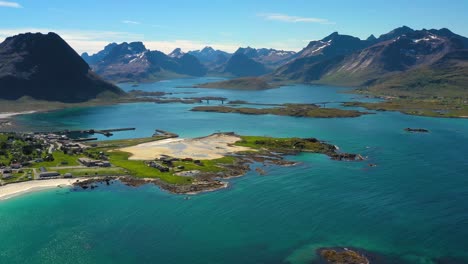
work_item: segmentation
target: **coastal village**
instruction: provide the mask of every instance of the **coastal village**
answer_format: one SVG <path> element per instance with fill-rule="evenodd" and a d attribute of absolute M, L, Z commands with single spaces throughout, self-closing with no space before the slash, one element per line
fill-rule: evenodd
<path fill-rule="evenodd" d="M 80 143 L 85 139 L 70 139 L 66 134 L 46 133 L 5 133 L 0 135 L 0 169 L 1 175 L 0 184 L 30 180 L 59 178 L 57 177 L 70 178 L 74 176 L 70 173 L 64 173 L 62 174 L 52 169 L 57 168 L 63 169 L 65 168 L 96 167 L 109 167 L 112 165 L 105 158 L 98 160 L 82 157 L 76 159 L 80 164 L 69 164 L 69 160 L 73 160 L 77 157 L 85 155 L 90 146 Z M 56 161 L 55 155 L 59 157 Z"/>
<path fill-rule="evenodd" d="M 267 174 L 265 167 L 270 165 L 289 166 L 296 163 L 284 160 L 283 156 L 305 152 L 311 152 L 324 154 L 335 160 L 363 160 L 359 154 L 340 153 L 336 146 L 311 138 L 276 138 L 252 136 L 241 136 L 231 132 L 213 134 L 202 138 L 180 139 L 177 134 L 158 129 L 151 137 L 98 141 L 93 135 L 97 133 L 110 137 L 113 132 L 135 130 L 131 128 L 120 128 L 121 129 L 48 132 L 44 133 L 0 133 L 0 185 L 38 180 L 65 179 L 74 179 L 74 185 L 85 188 L 103 180 L 116 179 L 134 186 L 150 183 L 155 184 L 168 191 L 175 193 L 194 193 L 224 188 L 228 185 L 222 179 L 244 175 L 253 163 L 262 164 L 265 168 L 254 169 L 261 175 Z"/>

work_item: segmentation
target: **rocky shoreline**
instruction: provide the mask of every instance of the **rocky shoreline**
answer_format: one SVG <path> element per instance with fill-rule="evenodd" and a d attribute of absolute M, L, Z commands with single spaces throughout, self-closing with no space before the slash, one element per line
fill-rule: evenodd
<path fill-rule="evenodd" d="M 363 253 L 353 249 L 345 248 L 321 248 L 316 252 L 320 259 L 321 263 L 340 264 L 369 264 L 371 263 L 369 259 Z"/>
<path fill-rule="evenodd" d="M 258 152 L 247 152 L 228 155 L 235 158 L 233 164 L 219 164 L 218 166 L 224 169 L 218 172 L 200 171 L 191 171 L 187 177 L 192 177 L 193 181 L 187 184 L 172 184 L 157 178 L 140 178 L 132 176 L 122 176 L 94 178 L 90 178 L 80 181 L 76 181 L 73 185 L 82 189 L 93 189 L 97 187 L 97 184 L 103 184 L 108 185 L 117 180 L 128 186 L 137 187 L 148 184 L 153 184 L 168 192 L 175 194 L 196 194 L 206 192 L 214 191 L 227 188 L 229 183 L 223 180 L 244 176 L 247 172 L 252 171 L 251 165 L 256 163 L 265 166 L 273 165 L 274 166 L 294 166 L 299 163 L 287 160 L 283 158 L 288 155 L 296 155 L 304 151 L 296 150 L 268 150 L 264 149 Z M 334 145 L 323 143 L 330 148 L 322 153 L 337 161 L 359 161 L 364 159 L 360 154 L 340 153 Z M 256 168 L 255 171 L 260 175 L 266 175 L 267 173 L 264 169 Z"/>

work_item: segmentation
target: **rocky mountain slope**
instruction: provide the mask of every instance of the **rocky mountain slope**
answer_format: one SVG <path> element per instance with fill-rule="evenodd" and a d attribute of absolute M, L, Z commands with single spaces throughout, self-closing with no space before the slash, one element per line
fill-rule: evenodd
<path fill-rule="evenodd" d="M 90 65 L 95 71 L 105 79 L 120 82 L 140 82 L 149 81 L 172 77 L 195 76 L 202 76 L 206 74 L 207 70 L 196 57 L 190 54 L 184 53 L 179 49 L 174 50 L 171 54 L 167 55 L 159 51 L 152 51 L 146 48 L 142 42 L 133 42 L 129 43 L 126 42 L 112 46 L 107 52 L 106 51 L 109 45 L 102 51 L 93 56 L 104 53 L 108 53 Z"/>
<path fill-rule="evenodd" d="M 216 50 L 211 47 L 208 47 L 208 46 L 200 50 L 189 51 L 188 53 L 196 57 L 209 71 L 214 72 L 222 72 L 222 69 L 232 55 L 231 53 L 225 52 L 220 50 Z"/>
<path fill-rule="evenodd" d="M 39 33 L 26 33 L 8 38 L 0 44 L 0 99 L 15 100 L 24 97 L 30 97 L 40 100 L 67 102 L 83 102 L 97 97 L 121 95 L 125 93 L 114 85 L 103 80 L 92 71 L 88 65 L 61 37 L 54 33 L 43 34 Z"/>
<path fill-rule="evenodd" d="M 362 40 L 349 36 L 345 36 L 335 33 L 319 41 L 313 41 L 305 49 L 298 53 L 298 58 L 276 70 L 270 77 L 276 80 L 283 80 L 303 82 L 316 82 L 328 84 L 351 86 L 368 86 L 378 90 L 397 83 L 400 89 L 417 86 L 422 87 L 422 83 L 430 82 L 436 75 L 440 82 L 449 83 L 452 88 L 457 87 L 461 88 L 463 82 L 460 74 L 447 75 L 448 69 L 458 73 L 466 72 L 466 59 L 464 50 L 468 48 L 468 39 L 453 33 L 447 29 L 433 30 L 416 30 L 406 27 L 401 27 L 379 37 Z M 409 76 L 420 76 L 415 78 Z"/>

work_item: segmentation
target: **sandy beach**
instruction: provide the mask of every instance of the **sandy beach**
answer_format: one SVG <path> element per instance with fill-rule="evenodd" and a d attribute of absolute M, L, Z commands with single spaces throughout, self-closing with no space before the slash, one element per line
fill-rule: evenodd
<path fill-rule="evenodd" d="M 73 183 L 76 182 L 76 179 L 51 179 L 49 180 L 36 180 L 24 182 L 9 184 L 4 186 L 0 186 L 0 200 L 4 200 L 12 197 L 31 192 L 47 189 L 62 187 L 67 187 L 72 186 Z"/>
<path fill-rule="evenodd" d="M 159 158 L 163 155 L 166 155 L 177 158 L 188 158 L 204 160 L 208 160 L 221 158 L 230 153 L 252 150 L 250 148 L 231 145 L 242 139 L 239 137 L 234 135 L 220 134 L 214 134 L 207 137 L 190 139 L 168 139 L 145 143 L 130 147 L 119 149 L 123 151 L 131 153 L 133 155 L 128 159 L 135 160 L 151 160 Z"/>
<path fill-rule="evenodd" d="M 29 114 L 37 112 L 35 111 L 25 111 L 23 112 L 8 112 L 0 113 L 0 119 L 7 119 L 17 115 Z"/>

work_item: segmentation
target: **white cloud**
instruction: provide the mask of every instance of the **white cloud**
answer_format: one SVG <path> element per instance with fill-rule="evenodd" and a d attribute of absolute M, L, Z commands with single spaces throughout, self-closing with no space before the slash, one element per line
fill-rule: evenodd
<path fill-rule="evenodd" d="M 15 2 L 4 1 L 0 1 L 0 7 L 4 7 L 17 8 L 22 8 L 22 7 L 19 3 Z"/>
<path fill-rule="evenodd" d="M 137 21 L 127 20 L 123 20 L 122 23 L 129 24 L 137 25 L 141 24 L 141 23 Z"/>
<path fill-rule="evenodd" d="M 7 37 L 27 32 L 38 32 L 43 33 L 54 32 L 58 34 L 71 46 L 79 53 L 86 52 L 94 53 L 102 49 L 103 47 L 111 42 L 137 41 L 143 39 L 143 35 L 126 32 L 106 31 L 96 31 L 74 30 L 67 30 L 47 28 L 15 28 L 17 29 L 0 28 L 0 41 L 3 41 Z"/>
<path fill-rule="evenodd" d="M 308 23 L 329 24 L 336 24 L 326 19 L 310 17 L 305 17 L 286 15 L 288 14 L 274 13 L 262 13 L 258 14 L 258 16 L 263 18 L 266 20 L 278 21 L 292 23 Z"/>
<path fill-rule="evenodd" d="M 143 41 L 147 48 L 153 50 L 159 50 L 163 52 L 168 53 L 176 48 L 180 48 L 186 51 L 200 49 L 206 46 L 211 46 L 217 49 L 233 52 L 242 44 L 238 43 L 227 43 L 207 42 L 187 40 L 163 40 L 145 39 L 144 35 L 126 32 L 104 31 L 67 30 L 47 28 L 18 28 L 16 29 L 0 28 L 0 43 L 7 37 L 27 32 L 39 32 L 43 33 L 54 32 L 58 34 L 71 46 L 79 53 L 87 52 L 92 54 L 102 50 L 104 46 L 112 42 L 122 43 L 121 42 Z"/>
<path fill-rule="evenodd" d="M 165 53 L 170 53 L 176 48 L 180 48 L 185 52 L 193 50 L 201 49 L 208 46 L 229 52 L 234 52 L 240 47 L 252 46 L 252 43 L 247 43 L 231 41 L 217 42 L 181 39 L 167 40 L 147 39 L 141 34 L 136 34 L 128 32 L 108 31 L 97 31 L 75 30 L 44 28 L 18 28 L 14 29 L 8 28 L 0 28 L 0 43 L 7 37 L 27 32 L 39 32 L 43 33 L 54 32 L 58 34 L 71 46 L 80 54 L 86 52 L 93 54 L 103 49 L 108 44 L 112 42 L 122 43 L 123 42 L 142 41 L 148 49 L 161 51 Z M 299 50 L 307 44 L 307 42 L 293 39 L 289 39 L 279 42 L 257 43 L 254 45 L 262 49 L 263 47 L 287 50 Z"/>

